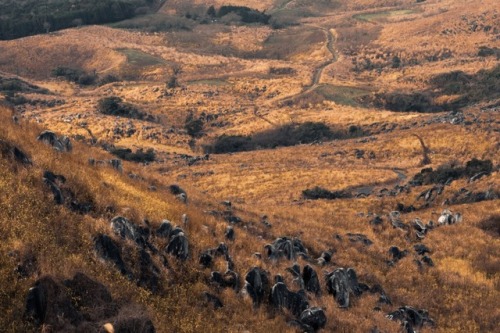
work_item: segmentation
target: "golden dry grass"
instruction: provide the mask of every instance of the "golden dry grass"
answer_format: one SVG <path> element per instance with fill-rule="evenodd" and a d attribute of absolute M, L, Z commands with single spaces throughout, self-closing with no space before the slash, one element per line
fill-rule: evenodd
<path fill-rule="evenodd" d="M 317 186 L 337 191 L 365 185 L 392 188 L 399 180 L 394 168 L 408 176 L 404 183 L 421 170 L 422 150 L 415 134 L 421 136 L 429 148 L 432 168 L 454 161 L 463 164 L 472 158 L 487 159 L 499 166 L 498 106 L 481 110 L 494 100 L 463 109 L 471 125 L 452 125 L 449 121 L 426 124 L 433 118 L 444 114 L 396 113 L 369 107 L 346 106 L 330 101 L 306 100 L 299 105 L 282 106 L 281 101 L 306 90 L 319 66 L 331 59 L 324 31 L 333 33 L 338 58 L 323 70 L 319 83 L 366 89 L 370 92 L 402 90 L 411 91 L 427 89 L 432 76 L 460 69 L 470 74 L 499 65 L 498 59 L 477 57 L 478 46 L 498 47 L 498 34 L 467 30 L 470 19 L 484 20 L 484 24 L 498 26 L 494 0 L 476 3 L 449 1 L 385 1 L 359 0 L 346 2 L 317 16 L 304 18 L 301 26 L 273 32 L 269 27 L 200 25 L 192 31 L 150 34 L 92 26 L 0 43 L 0 70 L 50 89 L 53 95 L 25 95 L 34 99 L 64 99 L 66 103 L 55 107 L 23 105 L 16 109 L 22 120 L 21 127 L 10 123 L 10 110 L 0 107 L 1 138 L 18 146 L 32 156 L 35 166 L 24 169 L 4 159 L 0 160 L 0 226 L 2 230 L 0 285 L 7 288 L 0 294 L 3 314 L 0 325 L 6 332 L 25 327 L 21 317 L 25 294 L 36 278 L 18 280 L 13 272 L 16 263 L 5 254 L 13 250 L 38 252 L 41 273 L 67 277 L 81 270 L 109 286 L 114 296 L 146 306 L 159 332 L 280 332 L 295 331 L 286 325 L 287 316 L 270 316 L 265 309 L 253 310 L 250 300 L 228 289 L 219 294 L 226 307 L 216 312 L 204 306 L 199 295 L 210 288 L 205 282 L 210 271 L 197 267 L 197 255 L 221 242 L 227 223 L 203 212 L 222 209 L 219 201 L 232 200 L 234 212 L 244 220 L 243 226 L 236 226 L 237 237 L 228 247 L 242 278 L 251 266 L 260 266 L 275 274 L 284 272 L 291 262 L 272 263 L 252 256 L 279 235 L 300 237 L 314 257 L 326 249 L 335 250 L 333 264 L 315 268 L 319 275 L 338 267 L 355 267 L 361 281 L 370 284 L 380 283 L 392 300 L 393 306 L 384 305 L 381 312 L 372 312 L 377 297 L 363 294 L 347 311 L 338 308 L 330 294 L 311 299 L 310 304 L 325 307 L 328 319 L 327 332 L 366 332 L 376 326 L 383 332 L 397 332 L 401 326 L 383 316 L 403 304 L 427 309 L 437 325 L 421 332 L 495 332 L 499 323 L 500 281 L 500 239 L 479 229 L 482 220 L 499 213 L 498 199 L 448 207 L 463 214 L 463 223 L 433 229 L 422 242 L 431 248 L 435 267 L 418 270 L 412 248 L 416 241 L 408 241 L 404 232 L 391 228 L 386 216 L 399 203 L 419 205 L 415 197 L 429 185 L 395 197 L 370 197 L 338 200 L 303 200 L 301 191 Z M 90 239 L 98 232 L 110 232 L 107 205 L 138 223 L 147 217 L 156 227 L 165 217 L 177 224 L 185 211 L 192 221 L 187 230 L 194 253 L 185 265 L 172 261 L 174 268 L 164 276 L 166 298 L 147 293 L 96 259 Z M 202 155 L 201 147 L 221 135 L 252 135 L 284 125 L 315 120 L 340 129 L 355 125 L 375 130 L 372 141 L 361 138 L 214 156 L 190 166 L 178 154 Z M 124 176 L 109 168 L 90 168 L 87 158 L 108 159 L 112 157 L 98 148 L 76 143 L 74 153 L 60 155 L 34 140 L 40 129 L 33 120 L 62 134 L 90 138 L 89 129 L 98 141 L 131 148 L 155 148 L 160 160 L 146 166 L 124 162 Z M 81 196 L 90 196 L 97 205 L 96 212 L 82 217 L 54 204 L 40 178 L 45 168 L 64 175 Z M 136 79 L 87 88 L 48 78 L 52 68 L 72 65 L 101 74 L 134 72 Z M 500 190 L 498 170 L 472 184 L 460 179 L 447 186 L 434 205 L 403 216 L 405 223 L 418 216 L 425 222 L 439 218 L 443 201 L 464 187 L 473 191 Z M 98 115 L 95 108 L 98 98 L 116 95 L 161 119 L 156 123 Z M 403 59 L 417 58 L 416 65 L 357 73 L 353 70 L 352 57 L 376 59 L 378 53 L 396 54 Z M 188 113 L 217 115 L 222 127 L 206 125 L 193 151 L 183 127 Z M 292 50 L 284 59 L 237 57 L 284 46 L 282 42 L 269 46 L 281 36 L 298 37 L 285 46 Z M 131 66 L 120 49 L 133 49 L 166 61 L 156 66 Z M 189 193 L 190 204 L 185 208 L 166 192 L 165 186 L 176 182 Z M 411 250 L 411 254 L 391 268 L 386 265 L 392 244 Z M 179 78 L 182 88 L 166 91 L 165 84 L 175 64 L 182 68 Z M 368 247 L 349 242 L 345 236 L 349 232 L 364 234 L 375 243 Z M 262 10 L 282 7 L 283 2 L 231 2 Z M 452 50 L 453 57 L 432 62 L 425 61 L 426 56 L 440 52 L 445 48 Z M 131 124 L 138 130 L 129 137 L 114 135 L 112 129 Z M 384 216 L 385 226 L 374 228 L 369 224 L 368 212 Z M 271 75 L 270 68 L 293 68 L 295 75 Z M 412 10 L 409 14 L 380 19 L 380 12 Z M 188 5 L 170 1 L 161 10 L 186 9 Z M 377 20 L 367 22 L 353 17 L 376 13 Z M 223 5 L 219 0 L 211 2 L 192 1 L 189 5 Z M 307 1 L 291 1 L 286 8 L 308 6 Z M 127 178 L 129 171 L 144 176 L 143 182 Z M 259 222 L 265 213 L 273 226 L 269 229 Z M 217 48 L 224 48 L 236 54 L 217 54 Z M 356 150 L 365 150 L 365 158 L 356 158 Z M 291 276 L 284 274 L 288 286 L 294 286 Z M 397 128 L 386 132 L 379 130 L 384 126 Z M 155 185 L 160 190 L 151 193 L 148 186 Z M 222 260 L 215 267 L 223 270 Z"/>

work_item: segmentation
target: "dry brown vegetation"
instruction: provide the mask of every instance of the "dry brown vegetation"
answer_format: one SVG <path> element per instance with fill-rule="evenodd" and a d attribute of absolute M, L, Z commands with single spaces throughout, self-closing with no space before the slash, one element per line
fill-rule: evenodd
<path fill-rule="evenodd" d="M 151 33 L 98 26 L 82 27 L 0 43 L 0 101 L 18 104 L 13 108 L 0 106 L 0 143 L 7 142 L 27 153 L 33 165 L 22 165 L 7 153 L 0 156 L 0 331 L 18 332 L 35 330 L 23 317 L 26 294 L 37 278 L 48 274 L 65 280 L 80 271 L 106 285 L 127 315 L 137 307 L 144 308 L 159 332 L 293 332 L 290 314 L 274 314 L 265 306 L 255 310 L 249 297 L 230 289 L 218 290 L 207 282 L 211 271 L 198 265 L 199 254 L 223 241 L 228 221 L 209 212 L 223 210 L 222 200 L 232 201 L 232 213 L 243 221 L 235 226 L 236 240 L 227 244 L 241 282 L 250 267 L 261 266 L 272 275 L 281 273 L 290 289 L 299 290 L 286 270 L 293 262 L 267 260 L 264 246 L 280 236 L 300 237 L 313 259 L 326 250 L 334 251 L 332 262 L 324 267 L 311 263 L 321 279 L 322 297 L 309 296 L 310 305 L 324 307 L 328 320 L 325 332 L 368 332 L 376 326 L 380 332 L 401 332 L 401 325 L 385 316 L 404 304 L 427 310 L 435 325 L 422 327 L 421 332 L 494 332 L 500 324 L 500 240 L 498 236 L 500 179 L 499 170 L 500 126 L 498 86 L 499 57 L 494 54 L 479 56 L 480 47 L 499 48 L 500 24 L 495 0 L 475 2 L 437 1 L 290 1 L 235 1 L 230 3 L 290 16 L 299 24 L 277 29 L 262 25 L 233 25 L 191 22 L 192 29 Z M 186 263 L 169 256 L 170 268 L 162 268 L 160 292 L 152 293 L 125 278 L 113 266 L 98 259 L 91 240 L 98 233 L 112 234 L 109 225 L 111 217 L 121 214 L 140 226 L 146 218 L 155 229 L 164 218 L 180 225 L 183 212 L 191 219 L 186 229 L 192 252 Z M 465 177 L 452 181 L 430 204 L 416 197 L 434 185 L 411 186 L 395 196 L 377 194 L 408 183 L 422 168 L 424 142 L 427 166 L 435 169 L 462 166 L 474 158 L 492 161 L 493 172 L 471 182 Z M 354 299 L 350 309 L 340 309 L 331 295 L 327 294 L 323 275 L 339 267 L 354 267 L 361 282 L 381 285 L 393 303 L 375 311 L 378 296 L 368 293 Z M 436 222 L 444 208 L 463 214 L 463 222 L 431 229 L 420 242 L 414 233 L 391 227 L 388 215 L 400 204 L 417 208 L 401 216 L 405 223 L 417 219 Z M 45 169 L 64 176 L 77 199 L 94 203 L 91 211 L 83 215 L 56 203 L 41 177 Z M 304 144 L 272 144 L 272 140 L 283 140 L 283 129 L 310 122 L 321 123 L 343 136 Z M 114 148 L 154 152 L 155 161 L 143 163 L 124 162 L 123 174 L 107 166 L 90 166 L 87 159 L 110 160 Z M 204 156 L 203 149 L 225 135 L 258 138 L 250 151 Z M 131 119 L 98 113 L 99 99 L 117 96 L 150 119 Z M 111 74 L 114 79 L 87 87 L 50 76 L 55 67 L 69 67 L 96 74 L 99 80 Z M 223 1 L 167 1 L 159 11 L 171 15 L 206 12 L 207 7 L 229 4 Z M 46 128 L 71 137 L 74 147 L 71 153 L 58 153 L 35 139 Z M 419 93 L 429 97 L 430 104 L 417 105 L 419 113 L 387 111 L 389 96 L 398 103 Z M 351 198 L 328 200 L 304 200 L 303 190 L 316 188 L 353 193 Z M 19 258 L 36 256 L 37 270 L 22 280 L 15 271 Z M 419 242 L 429 247 L 434 266 L 419 268 L 413 246 Z M 387 262 L 391 245 L 411 252 L 390 268 Z M 210 291 L 222 299 L 224 307 L 215 311 L 203 301 L 203 291 Z M 186 206 L 167 191 L 170 184 L 179 184 L 190 196 Z M 374 243 L 369 246 L 349 241 L 347 233 L 362 233 Z M 467 193 L 494 193 L 488 200 L 464 200 Z M 137 254 L 129 240 L 121 243 L 132 262 Z M 199 121 L 196 136 L 189 132 L 188 120 Z M 384 218 L 381 226 L 369 223 L 374 213 Z M 225 262 L 217 258 L 213 270 L 225 271 Z M 370 196 L 356 196 L 357 191 L 369 189 Z M 273 227 L 260 223 L 265 214 Z M 297 10 L 307 10 L 308 15 L 297 15 Z M 312 262 L 298 258 L 300 266 Z M 448 108 L 456 112 L 433 112 Z"/>

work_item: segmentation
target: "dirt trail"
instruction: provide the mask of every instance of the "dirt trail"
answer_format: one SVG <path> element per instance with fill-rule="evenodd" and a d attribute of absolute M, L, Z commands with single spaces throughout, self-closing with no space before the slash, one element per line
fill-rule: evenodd
<path fill-rule="evenodd" d="M 336 51 L 334 46 L 335 42 L 334 30 L 316 26 L 313 26 L 320 29 L 325 33 L 326 37 L 326 46 L 331 55 L 331 58 L 327 60 L 317 67 L 315 69 L 313 73 L 311 84 L 307 86 L 305 86 L 301 92 L 293 96 L 285 98 L 279 101 L 279 103 L 287 103 L 295 98 L 300 97 L 316 89 L 318 86 L 323 73 L 324 69 L 338 60 L 338 54 Z"/>
<path fill-rule="evenodd" d="M 389 169 L 394 172 L 398 177 L 394 180 L 390 180 L 382 183 L 374 184 L 363 185 L 355 187 L 350 188 L 347 190 L 355 194 L 368 195 L 372 194 L 377 187 L 393 187 L 399 185 L 406 179 L 407 179 L 407 175 L 404 170 L 395 168 Z"/>

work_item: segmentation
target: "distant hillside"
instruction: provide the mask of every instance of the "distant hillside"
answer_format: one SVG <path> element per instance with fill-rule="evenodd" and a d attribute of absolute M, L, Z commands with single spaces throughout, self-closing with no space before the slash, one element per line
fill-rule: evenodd
<path fill-rule="evenodd" d="M 157 0 L 84 0 L 76 2 L 72 1 L 56 0 L 47 0 L 43 1 L 27 0 L 16 1 L 10 0 L 0 0 L 0 39 L 4 40 L 17 38 L 45 32 L 54 31 L 70 27 L 91 24 L 99 24 L 119 21 L 133 17 L 138 14 L 147 12 L 151 6 L 155 4 Z"/>

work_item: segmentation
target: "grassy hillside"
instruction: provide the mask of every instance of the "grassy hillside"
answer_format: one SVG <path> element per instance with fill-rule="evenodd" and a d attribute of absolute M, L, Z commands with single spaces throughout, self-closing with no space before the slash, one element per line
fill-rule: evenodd
<path fill-rule="evenodd" d="M 151 332 L 151 323 L 157 332 L 401 332 L 409 318 L 393 312 L 407 305 L 421 311 L 412 327 L 419 332 L 494 332 L 500 319 L 497 307 L 500 298 L 499 177 L 500 120 L 498 18 L 494 0 L 474 4 L 452 1 L 294 1 L 234 2 L 193 0 L 165 2 L 158 12 L 103 26 L 88 26 L 0 42 L 0 244 L 0 332 L 97 331 L 109 322 L 117 332 Z M 38 323 L 25 314 L 27 298 L 36 303 L 32 288 L 35 284 L 49 295 L 45 315 Z M 257 292 L 245 285 L 263 279 L 246 277 L 253 267 L 260 267 L 269 280 L 259 307 L 251 299 Z M 300 318 L 306 305 L 326 317 L 324 328 L 308 328 Z M 354 268 L 359 284 L 349 282 L 349 305 L 346 309 L 341 268 Z M 68 150 L 67 135 L 73 150 L 60 152 L 36 139 L 47 128 L 57 135 L 53 142 L 59 150 Z M 160 228 L 164 219 L 181 228 L 169 233 Z M 268 19 L 267 24 L 243 21 L 245 15 Z M 272 286 L 283 294 L 284 287 L 287 297 L 270 297 Z M 231 7 L 228 15 L 217 15 L 227 4 L 249 8 Z M 183 240 L 187 239 L 189 254 L 185 257 Z"/>

